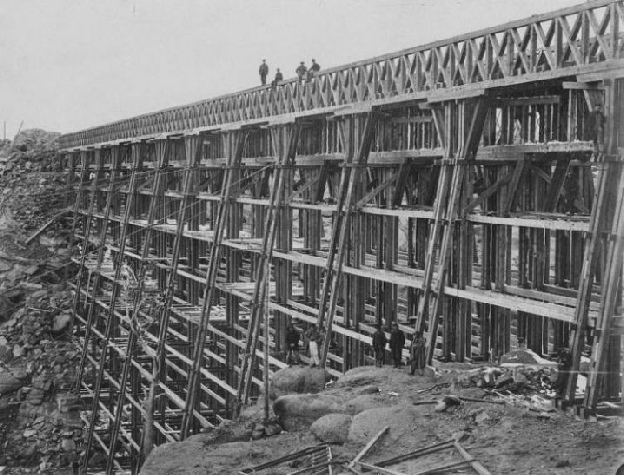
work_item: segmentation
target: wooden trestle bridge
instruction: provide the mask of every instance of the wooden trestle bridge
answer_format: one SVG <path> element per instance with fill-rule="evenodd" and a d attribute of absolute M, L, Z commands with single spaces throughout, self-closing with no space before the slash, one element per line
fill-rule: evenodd
<path fill-rule="evenodd" d="M 416 327 L 426 332 L 428 357 L 460 361 L 494 360 L 523 341 L 529 349 L 546 356 L 568 346 L 574 361 L 566 399 L 592 409 L 599 399 L 621 398 L 622 260 L 624 253 L 624 126 L 624 0 L 600 0 L 324 71 L 307 83 L 289 80 L 61 136 L 62 154 L 75 213 L 74 236 L 80 266 L 76 286 L 75 316 L 84 348 L 77 388 L 95 412 L 86 448 L 106 451 L 109 471 L 138 466 L 145 418 L 152 419 L 157 443 L 178 440 L 233 416 L 243 402 L 258 395 L 265 364 L 272 371 L 284 367 L 284 329 L 292 318 L 300 329 L 319 322 L 327 331 L 322 360 L 333 375 L 371 362 L 371 335 L 376 322 L 387 328 L 395 321 L 410 336 Z M 588 378 L 584 396 L 577 395 L 577 372 Z M 260 324 L 267 306 L 270 317 L 269 335 Z M 580 365 L 581 354 L 590 355 L 590 365 Z M 142 404 L 152 389 L 154 404 Z"/>

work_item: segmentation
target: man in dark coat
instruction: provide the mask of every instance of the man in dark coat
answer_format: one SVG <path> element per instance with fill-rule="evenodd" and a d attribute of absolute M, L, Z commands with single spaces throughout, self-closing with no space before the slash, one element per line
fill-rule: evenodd
<path fill-rule="evenodd" d="M 266 60 L 263 59 L 261 64 L 259 68 L 259 73 L 262 85 L 266 85 L 266 78 L 268 74 L 269 70 L 267 63 L 266 65 Z"/>
<path fill-rule="evenodd" d="M 287 363 L 290 367 L 293 364 L 299 364 L 300 334 L 294 326 L 292 321 L 287 328 L 286 335 L 287 359 Z"/>
<path fill-rule="evenodd" d="M 384 363 L 384 357 L 385 349 L 387 341 L 385 334 L 382 329 L 381 325 L 377 325 L 377 331 L 373 334 L 372 341 L 373 350 L 374 350 L 376 366 L 379 367 L 383 367 Z"/>
<path fill-rule="evenodd" d="M 410 364 L 411 362 L 410 374 L 413 375 L 417 369 L 420 376 L 424 375 L 424 370 L 426 363 L 426 344 L 421 332 L 419 331 L 415 331 L 410 350 Z"/>
<path fill-rule="evenodd" d="M 277 72 L 276 72 L 274 80 L 272 82 L 272 87 L 275 88 L 279 83 L 279 82 L 283 81 L 283 74 L 281 73 L 279 68 L 277 68 Z"/>
<path fill-rule="evenodd" d="M 390 339 L 390 346 L 394 367 L 395 368 L 400 368 L 402 365 L 402 351 L 404 347 L 405 343 L 405 337 L 404 333 L 400 330 L 397 323 L 392 323 L 392 329 Z"/>
<path fill-rule="evenodd" d="M 280 82 L 284 80 L 284 75 L 280 72 L 279 68 L 277 68 L 277 72 L 275 74 L 275 78 L 271 83 L 271 85 L 273 88 L 274 89 L 278 86 Z"/>
<path fill-rule="evenodd" d="M 302 61 L 301 61 L 299 66 L 297 67 L 295 71 L 298 77 L 300 82 L 303 82 L 306 76 L 307 71 L 307 67 L 306 67 L 304 62 Z"/>
<path fill-rule="evenodd" d="M 312 59 L 312 65 L 310 66 L 310 70 L 311 70 L 314 76 L 317 75 L 320 70 L 320 65 L 314 60 L 316 59 Z"/>
<path fill-rule="evenodd" d="M 558 355 L 557 362 L 557 371 L 556 384 L 557 392 L 560 397 L 564 396 L 566 391 L 572 362 L 572 358 L 570 350 L 567 348 L 561 348 Z"/>

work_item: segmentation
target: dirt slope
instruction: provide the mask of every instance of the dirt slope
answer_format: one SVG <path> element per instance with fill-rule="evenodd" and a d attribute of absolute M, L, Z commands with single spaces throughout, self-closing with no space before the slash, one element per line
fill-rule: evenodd
<path fill-rule="evenodd" d="M 624 434 L 621 419 L 614 419 L 586 422 L 566 413 L 537 411 L 516 405 L 466 401 L 440 412 L 429 401 L 436 401 L 449 394 L 474 398 L 492 398 L 484 390 L 473 387 L 463 388 L 454 383 L 464 370 L 453 369 L 447 372 L 441 364 L 442 375 L 437 378 L 408 376 L 404 370 L 367 367 L 356 369 L 348 373 L 331 388 L 316 396 L 320 402 L 326 395 L 342 401 L 344 410 L 353 414 L 348 440 L 344 445 L 331 445 L 336 460 L 347 462 L 359 452 L 370 438 L 387 424 L 391 428 L 363 461 L 374 463 L 449 439 L 458 439 L 466 450 L 493 474 L 614 474 L 618 465 L 624 462 Z M 256 441 L 241 442 L 246 436 L 249 441 L 253 417 L 239 423 L 237 429 L 199 435 L 181 443 L 163 445 L 154 451 L 144 466 L 143 473 L 158 474 L 233 473 L 319 443 L 307 428 Z M 409 473 L 461 460 L 457 451 L 447 450 L 435 454 L 388 467 L 402 473 Z M 291 467 L 269 469 L 258 473 L 288 473 L 295 470 Z M 342 469 L 338 463 L 334 468 L 334 473 L 352 473 Z M 436 385 L 435 390 L 423 391 Z"/>

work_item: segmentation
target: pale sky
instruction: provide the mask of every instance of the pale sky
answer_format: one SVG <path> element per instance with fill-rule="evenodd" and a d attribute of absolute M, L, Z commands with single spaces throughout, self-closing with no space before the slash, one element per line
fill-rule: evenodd
<path fill-rule="evenodd" d="M 259 85 L 258 66 L 265 57 L 270 68 L 270 79 L 278 66 L 289 79 L 300 61 L 310 64 L 314 57 L 323 69 L 383 54 L 580 3 L 580 0 L 99 0 L 0 0 L 0 139 L 2 122 L 7 121 L 7 137 L 12 138 L 23 121 L 23 129 L 36 127 L 66 133 L 148 112 L 209 98 Z"/>

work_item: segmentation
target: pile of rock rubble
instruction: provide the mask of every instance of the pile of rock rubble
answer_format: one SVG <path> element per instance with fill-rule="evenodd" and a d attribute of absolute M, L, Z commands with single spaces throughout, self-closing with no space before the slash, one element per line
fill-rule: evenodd
<path fill-rule="evenodd" d="M 65 196 L 59 193 L 61 175 L 51 171 L 56 166 L 55 135 L 39 131 L 25 131 L 18 137 L 0 166 L 0 286 L 0 473 L 62 473 L 62 467 L 70 467 L 78 460 L 86 430 L 80 416 L 81 406 L 79 397 L 72 391 L 81 356 L 78 346 L 72 341 L 71 326 L 73 294 L 66 284 L 75 270 L 69 258 L 68 239 L 71 230 L 69 220 L 58 220 L 27 245 L 28 238 L 38 228 L 49 221 L 65 205 Z"/>

